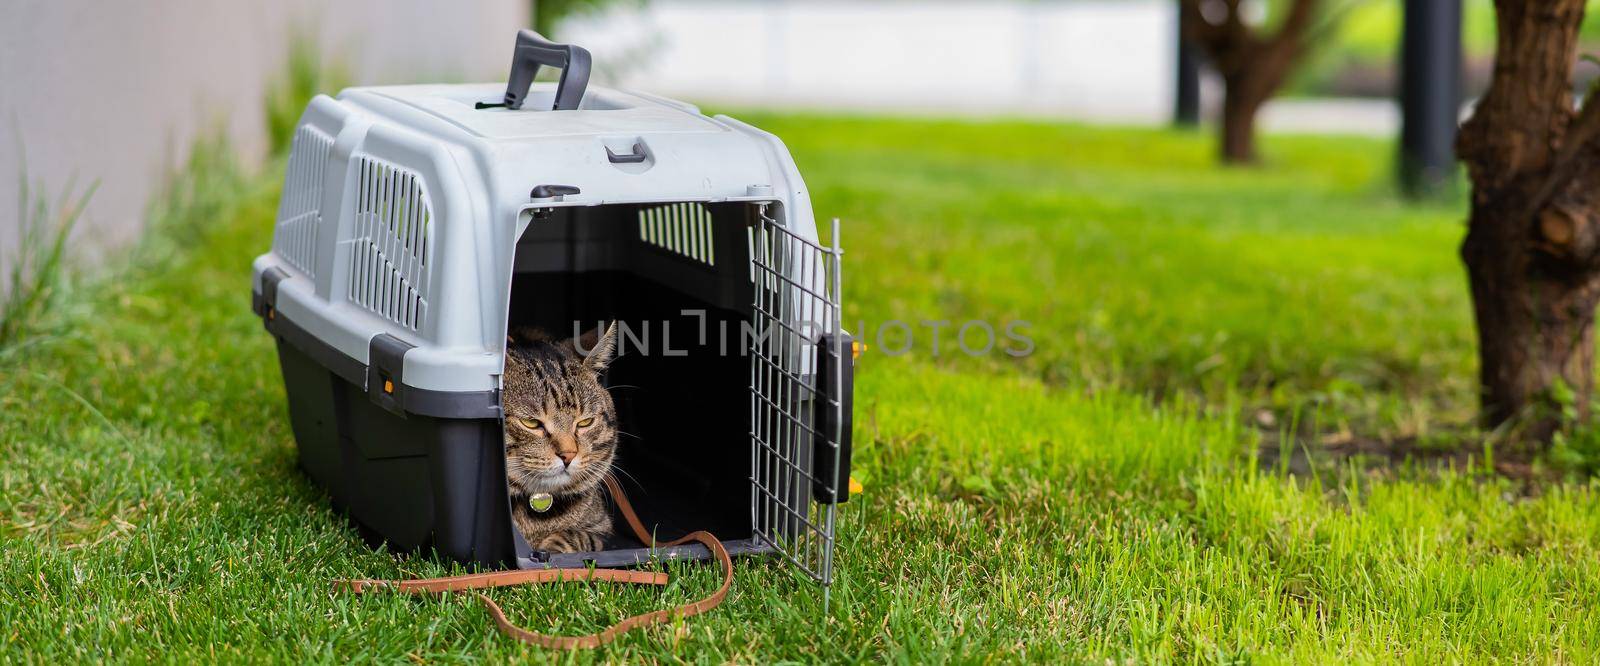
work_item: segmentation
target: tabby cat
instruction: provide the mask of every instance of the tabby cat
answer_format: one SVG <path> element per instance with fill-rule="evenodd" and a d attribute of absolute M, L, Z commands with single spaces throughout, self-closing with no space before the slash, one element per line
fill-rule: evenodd
<path fill-rule="evenodd" d="M 600 382 L 600 375 L 613 358 L 616 347 L 615 322 L 600 336 L 598 330 L 570 340 L 554 341 L 537 331 L 521 331 L 511 337 L 507 349 L 502 397 L 504 407 L 506 466 L 514 523 L 532 548 L 553 553 L 601 551 L 612 527 L 604 483 L 615 456 L 618 433 L 615 409 L 610 395 Z M 579 349 L 590 349 L 585 357 Z"/>

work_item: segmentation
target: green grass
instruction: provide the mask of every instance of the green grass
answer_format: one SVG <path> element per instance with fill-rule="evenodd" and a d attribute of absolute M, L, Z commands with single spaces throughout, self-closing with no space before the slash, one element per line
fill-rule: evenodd
<path fill-rule="evenodd" d="M 1470 311 L 1455 251 L 1462 229 L 1457 207 L 1408 207 L 1387 190 L 1388 149 L 1382 144 L 1341 139 L 1276 142 L 1271 169 L 1218 170 L 1205 140 L 1159 133 L 1026 124 L 896 124 L 843 120 L 816 129 L 810 120 L 761 119 L 791 141 L 821 210 L 847 219 L 847 321 L 945 319 L 1026 320 L 1041 340 L 1036 354 L 1022 361 L 943 354 L 939 366 L 1028 373 L 1054 386 L 1128 390 L 1161 399 L 1177 392 L 1198 395 L 1220 404 L 1241 391 L 1252 407 L 1272 408 L 1286 418 L 1307 409 L 1329 429 L 1348 428 L 1394 436 L 1421 435 L 1433 424 L 1470 421 L 1472 368 Z"/>
<path fill-rule="evenodd" d="M 264 97 L 265 123 L 269 145 L 279 152 L 286 152 L 290 146 L 300 118 L 310 100 L 320 93 L 332 94 L 351 84 L 352 77 L 341 59 L 326 57 L 319 45 L 314 27 L 304 25 L 292 26 L 283 70 L 268 84 Z"/>
<path fill-rule="evenodd" d="M 57 307 L 65 300 L 71 285 L 67 256 L 69 241 L 84 208 L 92 196 L 97 185 L 91 185 L 79 193 L 71 181 L 64 192 L 53 202 L 40 191 L 40 186 L 29 182 L 25 157 L 23 156 L 17 186 L 18 209 L 14 220 L 15 240 L 10 256 L 0 257 L 0 328 L 0 356 L 18 352 L 25 342 L 48 336 Z"/>
<path fill-rule="evenodd" d="M 857 383 L 857 466 L 867 491 L 842 509 L 837 586 L 827 615 L 811 587 L 777 561 L 741 561 L 728 603 L 679 627 L 641 631 L 594 653 L 548 654 L 501 637 L 473 598 L 352 597 L 330 591 L 332 578 L 436 575 L 456 570 L 427 558 L 368 550 L 298 470 L 270 340 L 248 311 L 248 261 L 269 246 L 278 168 L 256 178 L 203 159 L 160 214 L 163 240 L 141 250 L 120 277 L 79 293 L 84 313 L 68 333 L 0 365 L 0 656 L 148 661 L 503 661 L 509 658 L 698 662 L 1074 660 L 1443 662 L 1490 659 L 1587 663 L 1600 657 L 1600 483 L 1577 479 L 1531 492 L 1472 467 L 1368 472 L 1352 464 L 1302 479 L 1258 464 L 1257 410 L 1317 423 L 1317 428 L 1403 436 L 1459 428 L 1471 417 L 1471 334 L 1464 279 L 1454 257 L 1461 206 L 1407 207 L 1388 195 L 1389 146 L 1345 138 L 1267 138 L 1268 168 L 1218 171 L 1203 135 L 1051 125 L 771 116 L 751 118 L 789 141 L 821 214 L 843 216 L 848 320 L 1027 319 L 1038 350 L 1027 358 L 930 355 L 926 341 L 904 357 L 868 351 Z M 493 593 L 522 624 L 545 631 L 590 632 L 618 617 L 696 598 L 716 585 L 712 568 L 689 565 L 666 591 L 574 585 Z"/>

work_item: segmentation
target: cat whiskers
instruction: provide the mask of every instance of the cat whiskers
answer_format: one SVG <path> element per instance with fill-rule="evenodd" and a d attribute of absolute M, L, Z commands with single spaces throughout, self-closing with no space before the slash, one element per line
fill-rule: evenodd
<path fill-rule="evenodd" d="M 635 487 L 642 487 L 643 484 L 638 481 L 637 478 L 619 467 L 612 467 L 607 476 L 618 481 L 619 485 L 621 485 L 621 480 L 616 476 L 619 474 L 626 476 L 628 480 L 632 482 Z"/>

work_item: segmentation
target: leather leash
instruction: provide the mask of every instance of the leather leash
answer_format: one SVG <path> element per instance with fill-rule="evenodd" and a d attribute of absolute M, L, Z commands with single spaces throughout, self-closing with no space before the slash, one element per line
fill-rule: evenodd
<path fill-rule="evenodd" d="M 539 633 L 522 628 L 508 620 L 500 606 L 481 592 L 477 597 L 487 608 L 501 632 L 527 643 L 555 649 L 595 648 L 611 642 L 630 630 L 704 613 L 718 606 L 726 596 L 732 583 L 732 561 L 721 542 L 707 531 L 696 531 L 676 540 L 658 544 L 646 530 L 617 482 L 607 476 L 606 487 L 632 532 L 640 542 L 659 548 L 676 546 L 693 541 L 705 545 L 719 562 L 723 571 L 723 579 L 718 589 L 707 597 L 687 604 L 628 617 L 599 632 L 578 636 L 559 636 Z M 395 581 L 364 579 L 337 581 L 335 586 L 358 594 L 386 590 L 412 594 L 430 594 L 528 584 L 589 580 L 648 585 L 666 585 L 670 579 L 666 573 L 604 568 L 573 568 L 569 569 L 534 569 Z"/>

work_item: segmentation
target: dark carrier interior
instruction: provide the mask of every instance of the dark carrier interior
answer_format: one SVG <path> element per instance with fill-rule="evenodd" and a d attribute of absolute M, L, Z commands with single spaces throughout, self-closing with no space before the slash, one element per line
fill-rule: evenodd
<path fill-rule="evenodd" d="M 733 553 L 758 549 L 752 534 L 751 364 L 740 348 L 753 313 L 747 230 L 754 205 L 742 203 L 672 203 L 649 205 L 615 205 L 535 210 L 517 246 L 508 313 L 509 328 L 532 326 L 563 340 L 613 320 L 619 324 L 619 354 L 603 378 L 615 401 L 621 432 L 613 472 L 645 525 L 663 542 L 696 530 L 711 530 Z M 518 535 L 518 555 L 529 564 L 567 565 L 584 562 L 611 565 L 635 562 L 645 547 L 618 529 L 603 554 L 548 555 L 529 550 Z M 614 525 L 625 525 L 613 506 Z"/>

